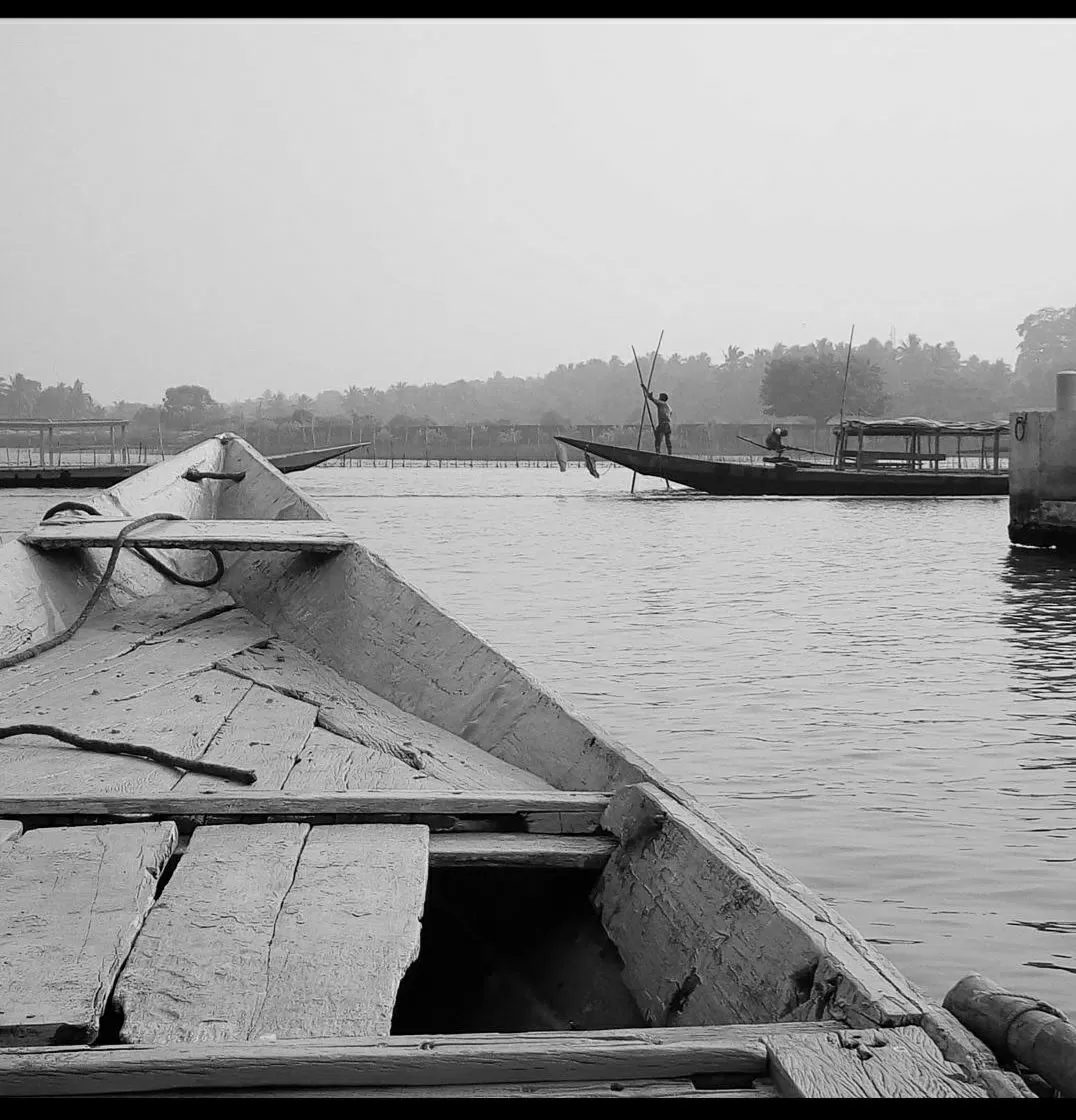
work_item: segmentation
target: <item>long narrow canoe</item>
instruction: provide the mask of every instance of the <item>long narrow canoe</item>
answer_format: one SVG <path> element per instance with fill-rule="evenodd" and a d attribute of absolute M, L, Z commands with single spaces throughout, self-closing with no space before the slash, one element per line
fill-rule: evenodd
<path fill-rule="evenodd" d="M 343 531 L 241 438 L 224 434 L 91 498 L 93 513 L 67 508 L 0 550 L 0 1095 L 173 1094 L 522 1097 L 1028 1096 L 1027 1087 L 819 898 L 629 748 L 618 743 L 441 610 Z M 94 593 L 99 596 L 81 627 L 47 650 L 41 643 L 68 632 Z M 241 482 L 184 478 L 192 472 L 244 474 Z"/>
<path fill-rule="evenodd" d="M 318 449 L 313 449 L 270 456 L 269 461 L 284 474 L 301 471 L 342 456 L 346 455 L 355 450 L 369 446 L 369 442 L 363 442 Z"/>
<path fill-rule="evenodd" d="M 900 496 L 916 497 L 1004 495 L 1008 493 L 1008 475 L 950 470 L 927 471 L 832 469 L 802 465 L 798 468 L 714 461 L 674 455 L 667 455 L 558 436 L 560 443 L 629 468 L 642 475 L 659 478 L 712 495 L 731 496 Z"/>
<path fill-rule="evenodd" d="M 112 486 L 146 470 L 150 464 L 143 463 L 129 464 L 67 465 L 44 467 L 31 465 L 0 468 L 0 489 L 7 488 L 98 489 Z M 281 454 L 268 457 L 268 461 L 284 474 L 305 470 L 369 445 L 365 442 Z"/>

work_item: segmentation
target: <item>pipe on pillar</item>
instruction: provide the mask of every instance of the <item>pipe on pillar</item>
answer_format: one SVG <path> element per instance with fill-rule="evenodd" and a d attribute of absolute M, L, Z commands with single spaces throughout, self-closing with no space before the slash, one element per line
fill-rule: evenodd
<path fill-rule="evenodd" d="M 1061 412 L 1069 412 L 1076 411 L 1076 371 L 1070 370 L 1056 373 L 1056 411 Z"/>

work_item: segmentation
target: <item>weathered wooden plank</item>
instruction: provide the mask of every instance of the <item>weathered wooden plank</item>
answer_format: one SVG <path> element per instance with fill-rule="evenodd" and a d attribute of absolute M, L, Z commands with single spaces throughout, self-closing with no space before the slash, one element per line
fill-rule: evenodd
<path fill-rule="evenodd" d="M 820 1098 L 984 1098 L 988 1095 L 983 1088 L 968 1083 L 966 1074 L 958 1067 L 945 1061 L 919 1027 L 901 1027 L 881 1031 L 847 1032 L 791 1038 L 787 1037 L 765 1038 L 770 1058 L 770 1074 L 782 1096 Z"/>
<path fill-rule="evenodd" d="M 320 726 L 331 732 L 396 757 L 455 789 L 549 789 L 548 783 L 525 770 L 504 761 L 444 729 L 410 714 L 288 643 L 274 640 L 262 648 L 245 651 L 220 663 L 219 668 L 243 676 L 257 684 L 318 706 Z"/>
<path fill-rule="evenodd" d="M 94 1040 L 112 984 L 153 901 L 156 882 L 176 843 L 177 831 L 171 823 L 33 830 L 18 840 L 0 863 L 0 1046 L 22 1046 Z"/>
<path fill-rule="evenodd" d="M 603 867 L 616 847 L 615 841 L 602 837 L 578 836 L 549 836 L 515 833 L 462 832 L 437 834 L 430 837 L 429 852 L 431 867 L 497 867 L 595 869 Z"/>
<path fill-rule="evenodd" d="M 227 1088 L 369 1086 L 434 1086 L 558 1080 L 580 1082 L 625 1078 L 644 1079 L 728 1073 L 764 1076 L 769 1058 L 760 1026 L 731 1025 L 722 1027 L 501 1034 L 394 1036 L 373 1039 L 309 1039 L 149 1047 L 137 1046 L 0 1050 L 0 1095 L 52 1095 Z M 766 1037 L 834 1031 L 836 1023 L 765 1024 Z"/>
<path fill-rule="evenodd" d="M 650 785 L 625 789 L 616 794 L 602 821 L 623 845 L 608 862 L 595 889 L 594 902 L 608 935 L 625 961 L 624 980 L 648 1022 L 659 1025 L 739 1021 L 765 1022 L 789 1018 L 840 1018 L 850 1026 L 896 1025 L 916 1021 L 924 1009 L 917 991 L 858 934 L 805 887 L 714 818 L 705 820 Z"/>
<path fill-rule="evenodd" d="M 22 822 L 17 820 L 12 820 L 0 819 L 0 855 L 16 840 L 22 835 L 23 827 Z"/>
<path fill-rule="evenodd" d="M 120 655 L 112 656 L 98 667 L 73 672 L 71 663 L 52 672 L 45 654 L 39 683 L 0 700 L 0 726 L 30 722 L 46 724 L 88 736 L 134 742 L 155 738 L 155 744 L 185 757 L 199 757 L 227 715 L 251 686 L 229 674 L 204 671 L 217 659 L 268 639 L 269 631 L 245 611 L 234 610 L 204 618 L 158 637 L 140 637 Z M 177 772 L 145 761 L 92 754 L 72 749 L 48 738 L 22 736 L 0 741 L 6 793 L 29 795 L 45 792 L 131 792 L 138 789 L 167 790 L 180 778 Z M 36 660 L 20 668 L 33 670 Z"/>
<path fill-rule="evenodd" d="M 425 788 L 442 785 L 438 780 L 385 752 L 368 747 L 316 727 L 310 734 L 284 784 L 284 790 L 296 792 L 366 790 L 407 790 L 419 783 Z"/>
<path fill-rule="evenodd" d="M 198 828 L 159 901 L 147 918 L 116 985 L 115 1000 L 124 1012 L 122 1039 L 127 1042 L 160 1045 L 181 1043 L 247 1040 L 255 1037 L 254 1024 L 266 995 L 269 956 L 277 919 L 294 877 L 309 828 L 295 823 Z"/>
<path fill-rule="evenodd" d="M 584 1082 L 574 1081 L 538 1081 L 494 1084 L 419 1086 L 377 1086 L 328 1089 L 275 1089 L 240 1091 L 220 1090 L 212 1094 L 179 1091 L 175 1093 L 125 1095 L 128 1100 L 144 1096 L 162 1097 L 173 1096 L 191 1097 L 220 1096 L 235 1098 L 281 1098 L 298 1097 L 378 1099 L 559 1098 L 585 1099 L 684 1098 L 704 1100 L 737 1099 L 767 1099 L 779 1096 L 774 1087 L 761 1079 L 749 1087 L 712 1090 L 697 1089 L 688 1077 L 659 1080 L 631 1080 Z"/>
<path fill-rule="evenodd" d="M 918 1024 L 937 1047 L 945 1059 L 962 1067 L 973 1082 L 981 1084 L 994 1098 L 1035 1098 L 1034 1094 L 1017 1074 L 1001 1070 L 993 1052 L 945 1008 L 931 1001 Z"/>
<path fill-rule="evenodd" d="M 74 681 L 98 671 L 107 664 L 129 653 L 142 637 L 123 628 L 101 628 L 94 626 L 92 616 L 90 621 L 67 641 L 29 661 L 2 670 L 3 704 L 10 711 L 14 697 L 40 694 L 63 685 L 70 686 Z"/>
<path fill-rule="evenodd" d="M 361 791 L 304 793 L 230 789 L 211 793 L 181 793 L 116 796 L 59 794 L 52 796 L 11 796 L 0 792 L 0 815 L 25 820 L 46 817 L 92 817 L 143 814 L 186 818 L 208 816 L 245 818 L 269 816 L 298 820 L 305 817 L 338 815 L 371 816 L 426 816 L 481 817 L 546 815 L 591 816 L 605 812 L 611 800 L 609 793 L 560 791 L 485 791 L 438 789 L 372 792 Z"/>
<path fill-rule="evenodd" d="M 103 688 L 98 695 L 76 683 L 67 693 L 57 690 L 33 705 L 28 703 L 22 720 L 51 725 L 89 737 L 154 746 L 184 758 L 199 758 L 252 685 L 230 675 L 211 670 L 130 698 L 108 696 Z M 181 771 L 143 759 L 86 752 L 45 736 L 21 735 L 0 741 L 0 764 L 5 794 L 26 796 L 77 793 L 84 795 L 107 793 L 132 795 L 142 792 L 164 793 L 181 779 Z M 222 783 L 234 789 L 236 783 Z"/>
<path fill-rule="evenodd" d="M 216 661 L 265 641 L 271 636 L 267 628 L 246 611 L 233 610 L 190 624 L 175 632 L 157 637 L 144 637 L 122 654 L 80 673 L 48 672 L 50 651 L 41 658 L 42 677 L 30 689 L 13 696 L 5 692 L 0 704 L 0 721 L 22 722 L 30 718 L 28 713 L 47 705 L 58 711 L 65 705 L 83 705 L 96 696 L 106 700 L 121 700 L 142 694 L 212 667 Z M 15 672 L 28 666 L 19 666 L 3 673 Z"/>
<path fill-rule="evenodd" d="M 126 539 L 129 544 L 138 544 L 154 548 L 185 549 L 258 550 L 338 552 L 353 544 L 351 537 L 334 522 L 311 520 L 298 521 L 250 520 L 233 521 L 216 519 L 154 522 L 135 528 Z M 23 534 L 20 539 L 24 544 L 41 549 L 72 548 L 110 548 L 131 520 L 103 517 L 65 519 L 62 515 Z"/>
<path fill-rule="evenodd" d="M 67 641 L 29 661 L 3 670 L 2 681 L 5 701 L 30 689 L 40 694 L 56 686 L 69 687 L 75 680 L 104 668 L 106 664 L 129 654 L 150 635 L 161 635 L 235 608 L 230 596 L 219 589 L 210 590 L 179 586 L 145 598 L 126 601 L 123 606 L 99 610 Z"/>
<path fill-rule="evenodd" d="M 104 631 L 116 627 L 139 635 L 167 633 L 236 608 L 234 601 L 228 593 L 218 587 L 202 588 L 168 584 L 166 588 L 154 594 L 118 605 L 91 617 L 86 625 L 98 631 Z"/>
<path fill-rule="evenodd" d="M 428 830 L 414 825 L 347 825 L 312 828 L 300 856 L 293 881 L 276 921 L 266 972 L 265 995 L 254 1020 L 253 1034 L 278 1038 L 369 1037 L 389 1034 L 398 985 L 419 951 L 420 919 L 424 907 L 428 864 Z"/>
<path fill-rule="evenodd" d="M 253 770 L 258 776 L 254 789 L 280 790 L 294 767 L 317 719 L 317 709 L 308 704 L 257 686 L 250 686 L 250 690 L 230 713 L 202 756 L 205 760 Z M 180 794 L 201 790 L 234 789 L 235 783 L 209 775 L 187 773 L 174 785 L 175 791 Z"/>

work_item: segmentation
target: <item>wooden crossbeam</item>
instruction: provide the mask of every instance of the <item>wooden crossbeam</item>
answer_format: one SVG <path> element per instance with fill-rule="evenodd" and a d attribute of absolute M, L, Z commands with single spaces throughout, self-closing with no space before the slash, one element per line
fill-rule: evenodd
<path fill-rule="evenodd" d="M 609 1078 L 665 1078 L 724 1073 L 764 1076 L 768 1066 L 767 1044 L 779 1036 L 803 1036 L 837 1028 L 837 1023 L 795 1023 L 684 1028 L 463 1035 L 393 1036 L 376 1039 L 321 1039 L 187 1045 L 78 1048 L 61 1047 L 0 1049 L 0 1095 L 62 1095 L 168 1091 L 176 1089 L 406 1085 L 411 1086 L 543 1081 L 586 1082 Z"/>
<path fill-rule="evenodd" d="M 211 792 L 88 796 L 77 794 L 24 797 L 0 797 L 0 816 L 31 824 L 86 823 L 135 818 L 219 823 L 267 820 L 311 823 L 395 821 L 427 824 L 432 831 L 447 830 L 477 818 L 496 822 L 511 818 L 530 832 L 554 833 L 598 832 L 600 817 L 610 801 L 607 793 L 520 790 L 494 791 L 431 790 L 417 791 L 294 793 L 269 790 L 223 790 Z"/>
<path fill-rule="evenodd" d="M 465 868 L 474 867 L 509 867 L 541 869 L 555 868 L 589 870 L 602 868 L 618 845 L 608 837 L 539 835 L 520 833 L 449 832 L 432 835 L 429 840 L 429 862 L 431 867 Z"/>
<path fill-rule="evenodd" d="M 250 550 L 339 552 L 354 543 L 344 530 L 331 521 L 313 520 L 178 520 L 155 522 L 141 526 L 130 533 L 125 542 L 128 546 L 140 545 L 155 548 L 184 549 L 218 549 L 228 551 L 246 551 Z M 31 530 L 20 538 L 23 543 L 41 549 L 110 548 L 130 520 L 94 517 L 73 519 L 56 518 Z"/>

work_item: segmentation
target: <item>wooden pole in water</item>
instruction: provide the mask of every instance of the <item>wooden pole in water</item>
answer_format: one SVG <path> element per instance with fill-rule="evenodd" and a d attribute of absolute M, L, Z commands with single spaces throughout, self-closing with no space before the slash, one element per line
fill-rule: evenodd
<path fill-rule="evenodd" d="M 644 419 L 649 418 L 653 428 L 653 421 L 649 406 L 649 399 L 644 392 L 643 409 L 640 418 L 637 441 L 637 450 L 641 449 L 641 441 Z M 662 330 L 657 348 L 655 349 L 648 381 L 645 390 L 649 392 L 656 365 L 657 358 L 663 338 L 663 330 Z M 637 356 L 632 345 L 633 355 L 640 381 L 642 385 L 642 375 Z M 637 472 L 633 471 L 631 486 L 631 493 L 634 493 Z M 667 488 L 668 483 L 666 479 Z"/>
<path fill-rule="evenodd" d="M 1033 998 L 1008 992 L 980 974 L 972 973 L 960 980 L 944 998 L 943 1007 L 999 1055 L 1009 1055 L 1041 1077 L 1053 1088 L 1067 1097 L 1076 1097 L 1076 1028 L 1051 1007 Z"/>

